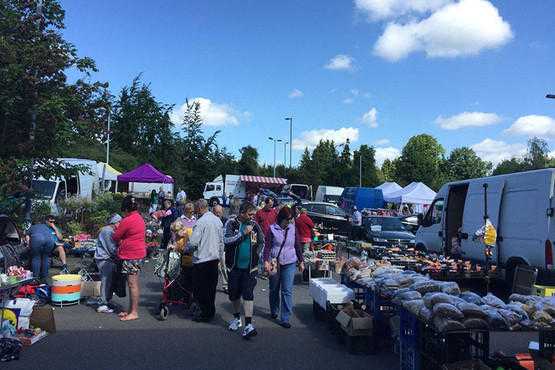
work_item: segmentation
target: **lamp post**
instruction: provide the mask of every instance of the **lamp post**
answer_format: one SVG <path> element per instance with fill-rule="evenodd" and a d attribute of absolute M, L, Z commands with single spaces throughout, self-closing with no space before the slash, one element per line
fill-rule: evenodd
<path fill-rule="evenodd" d="M 289 143 L 289 142 L 284 140 L 283 143 L 284 141 L 284 169 L 286 166 L 286 162 L 287 164 L 286 160 L 287 146 Z"/>
<path fill-rule="evenodd" d="M 290 149 L 289 164 L 289 168 L 293 167 L 292 166 L 292 127 L 293 117 L 286 117 L 285 119 L 287 122 L 288 120 L 290 125 L 289 136 Z M 286 165 L 284 162 L 284 166 Z"/>
<path fill-rule="evenodd" d="M 108 112 L 107 123 L 107 139 L 106 146 L 107 144 L 106 151 L 106 161 L 103 167 L 101 192 L 105 191 L 106 184 L 105 182 L 106 168 L 109 164 L 110 144 L 111 119 L 111 109 L 107 108 Z M 117 193 L 117 188 L 116 191 Z"/>
<path fill-rule="evenodd" d="M 276 146 L 277 142 L 282 142 L 282 140 L 281 139 L 277 139 L 272 137 L 269 137 L 269 140 L 273 141 L 274 145 L 274 155 L 273 172 L 273 177 L 276 177 Z"/>
<path fill-rule="evenodd" d="M 546 98 L 551 99 L 555 99 L 555 94 L 548 94 L 547 93 Z"/>

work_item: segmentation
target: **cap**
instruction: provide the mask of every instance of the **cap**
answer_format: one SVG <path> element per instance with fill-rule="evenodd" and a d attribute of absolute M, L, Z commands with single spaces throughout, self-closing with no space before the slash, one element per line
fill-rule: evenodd
<path fill-rule="evenodd" d="M 122 217 L 118 214 L 116 213 L 111 216 L 108 223 L 111 224 L 115 224 L 121 221 L 122 219 Z"/>

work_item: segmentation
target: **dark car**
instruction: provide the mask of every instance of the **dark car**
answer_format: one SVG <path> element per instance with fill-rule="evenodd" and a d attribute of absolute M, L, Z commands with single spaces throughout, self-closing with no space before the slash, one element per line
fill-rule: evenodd
<path fill-rule="evenodd" d="M 351 225 L 349 217 L 341 208 L 334 204 L 321 202 L 303 202 L 302 205 L 307 211 L 307 215 L 314 221 L 315 225 L 319 226 L 320 231 L 324 233 L 330 233 L 348 236 L 351 232 Z"/>
<path fill-rule="evenodd" d="M 366 240 L 370 242 L 374 245 L 389 246 L 395 246 L 399 245 L 408 246 L 415 246 L 415 235 L 408 230 L 399 217 L 394 217 L 371 216 L 364 219 L 363 224 L 363 228 Z"/>

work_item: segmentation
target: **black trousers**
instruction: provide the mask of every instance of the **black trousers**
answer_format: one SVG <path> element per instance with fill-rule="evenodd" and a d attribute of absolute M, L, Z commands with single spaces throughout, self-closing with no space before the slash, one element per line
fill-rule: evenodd
<path fill-rule="evenodd" d="M 215 302 L 216 290 L 218 282 L 218 268 L 219 260 L 214 260 L 206 262 L 193 265 L 193 295 L 200 308 L 202 317 L 209 319 L 213 318 L 215 314 Z"/>

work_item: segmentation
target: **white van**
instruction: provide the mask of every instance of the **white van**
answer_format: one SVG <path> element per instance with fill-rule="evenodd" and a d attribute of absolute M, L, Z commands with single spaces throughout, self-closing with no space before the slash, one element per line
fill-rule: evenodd
<path fill-rule="evenodd" d="M 449 254 L 453 237 L 459 236 L 461 240 L 461 250 L 464 258 L 485 262 L 484 249 L 480 242 L 473 237 L 476 231 L 484 224 L 485 206 L 485 194 L 487 194 L 487 215 L 497 230 L 498 238 L 493 257 L 493 263 L 505 267 L 510 277 L 514 268 L 519 265 L 526 265 L 539 268 L 541 276 L 553 275 L 553 244 L 555 240 L 554 205 L 555 169 L 546 169 L 533 171 L 454 182 L 442 186 L 427 213 L 419 220 L 420 226 L 416 234 L 416 246 L 425 250 Z"/>
<path fill-rule="evenodd" d="M 319 185 L 315 197 L 315 202 L 325 202 L 330 203 L 339 204 L 341 196 L 343 192 L 344 188 L 340 187 L 329 186 Z"/>

